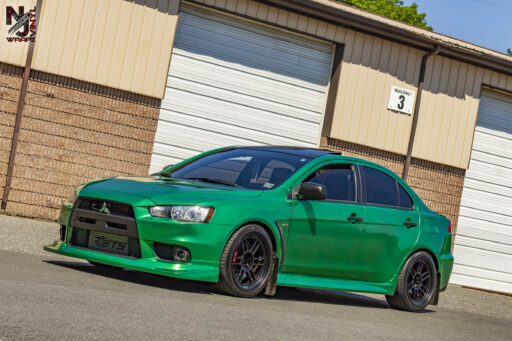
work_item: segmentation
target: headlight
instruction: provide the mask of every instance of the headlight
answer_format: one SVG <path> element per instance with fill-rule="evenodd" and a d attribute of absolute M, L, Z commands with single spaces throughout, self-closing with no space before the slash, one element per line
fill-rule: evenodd
<path fill-rule="evenodd" d="M 213 215 L 214 211 L 214 207 L 198 206 L 154 206 L 149 208 L 149 213 L 153 216 L 158 217 L 171 218 L 181 222 L 189 222 L 204 223 L 208 223 Z"/>
<path fill-rule="evenodd" d="M 82 184 L 78 186 L 72 191 L 72 192 L 67 199 L 68 202 L 74 203 L 79 194 L 79 193 L 81 190 L 85 185 L 86 184 Z"/>

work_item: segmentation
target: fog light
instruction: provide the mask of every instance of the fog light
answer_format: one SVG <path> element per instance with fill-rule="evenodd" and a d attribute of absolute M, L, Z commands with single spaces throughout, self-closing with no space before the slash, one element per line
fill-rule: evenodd
<path fill-rule="evenodd" d="M 60 239 L 61 241 L 65 241 L 66 231 L 66 227 L 65 225 L 61 225 L 60 230 Z"/>
<path fill-rule="evenodd" d="M 190 262 L 190 253 L 186 248 L 178 246 L 176 246 L 174 250 L 174 261 L 183 263 Z"/>

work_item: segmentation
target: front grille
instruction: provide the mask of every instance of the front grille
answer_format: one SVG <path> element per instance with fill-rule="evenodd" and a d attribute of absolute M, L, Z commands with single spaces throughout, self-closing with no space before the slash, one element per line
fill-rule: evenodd
<path fill-rule="evenodd" d="M 70 224 L 73 228 L 72 237 L 70 241 L 71 245 L 117 255 L 140 258 L 141 256 L 137 227 L 132 206 L 127 204 L 95 198 L 85 198 L 79 197 L 76 202 L 71 215 Z"/>
<path fill-rule="evenodd" d="M 78 205 L 77 205 L 79 209 L 89 210 L 91 211 L 100 212 L 103 206 L 107 209 L 110 215 L 134 218 L 134 214 L 132 206 L 127 204 L 113 201 L 105 200 L 94 198 L 80 198 Z"/>
<path fill-rule="evenodd" d="M 98 251 L 105 253 L 134 258 L 141 258 L 140 245 L 138 239 L 90 230 L 78 228 L 73 228 L 72 235 L 69 244 L 76 247 Z"/>

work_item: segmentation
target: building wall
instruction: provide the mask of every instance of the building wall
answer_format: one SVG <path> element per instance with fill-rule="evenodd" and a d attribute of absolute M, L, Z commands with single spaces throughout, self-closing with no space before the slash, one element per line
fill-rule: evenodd
<path fill-rule="evenodd" d="M 17 107 L 22 80 L 22 68 L 6 64 L 0 63 L 0 198 L 4 188 L 8 165 L 9 156 L 11 148 L 12 137 L 14 129 L 15 119 Z"/>
<path fill-rule="evenodd" d="M 76 185 L 98 178 L 124 174 L 137 174 L 144 175 L 148 173 L 159 108 L 159 100 L 40 72 L 33 72 L 29 81 L 25 106 L 23 112 L 13 175 L 6 213 L 52 220 L 57 219 L 61 202 L 70 195 Z M 12 124 L 5 124 L 2 119 L 1 160 L 2 171 L 1 186 L 5 183 L 5 171 L 12 134 Z M 14 93 L 5 102 L 9 101 L 9 106 L 15 110 L 18 95 L 2 81 L 2 93 Z M 19 86 L 21 79 L 2 73 L 0 79 L 11 81 L 13 87 Z M 11 122 L 14 120 L 14 113 L 9 113 Z"/>
<path fill-rule="evenodd" d="M 42 3 L 41 18 L 38 26 L 32 67 L 33 69 L 158 98 L 163 97 L 178 15 L 180 0 L 111 0 L 107 1 L 95 0 L 44 0 Z M 29 43 L 8 43 L 5 38 L 7 26 L 2 24 L 0 34 L 0 61 L 24 67 Z M 5 0 L 0 0 L 0 22 L 5 23 Z M 33 7 L 37 1 L 20 1 L 20 3 L 34 3 L 25 7 Z"/>

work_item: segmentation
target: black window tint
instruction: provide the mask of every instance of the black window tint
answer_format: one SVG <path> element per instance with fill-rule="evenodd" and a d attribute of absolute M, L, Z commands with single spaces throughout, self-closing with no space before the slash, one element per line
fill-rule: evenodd
<path fill-rule="evenodd" d="M 366 188 L 366 203 L 393 206 L 398 206 L 398 193 L 396 180 L 390 176 L 382 172 L 372 168 L 362 167 L 365 176 Z"/>
<path fill-rule="evenodd" d="M 408 194 L 403 187 L 399 184 L 398 183 L 398 188 L 400 204 L 400 207 L 406 208 L 410 208 L 409 209 L 413 207 L 413 203 L 412 200 Z"/>
<path fill-rule="evenodd" d="M 350 165 L 337 165 L 333 166 L 332 165 L 318 169 L 305 181 L 309 182 L 313 182 L 321 184 L 325 186 L 327 191 L 327 199 L 334 200 L 351 201 L 355 201 L 355 182 L 354 173 Z"/>

